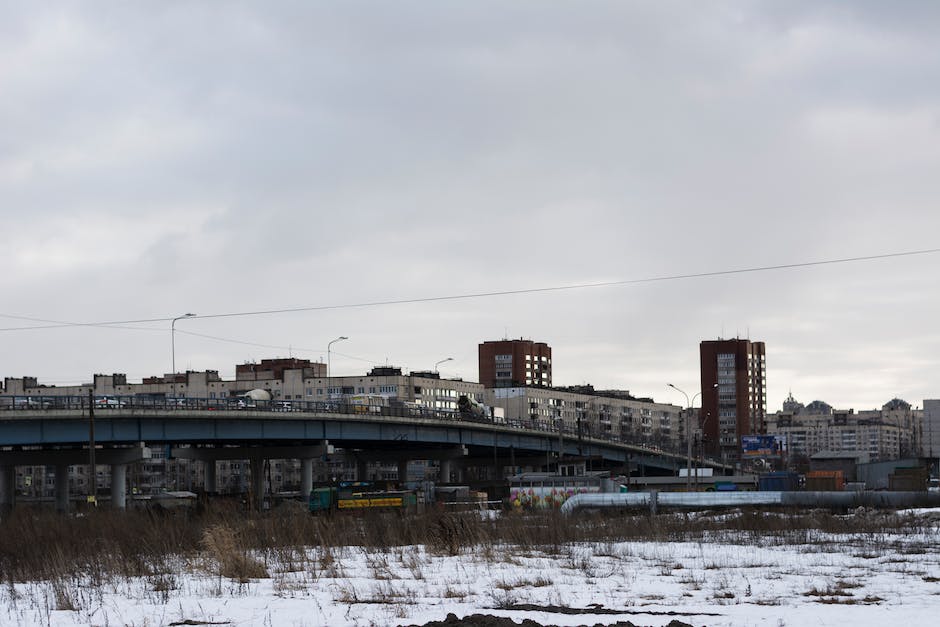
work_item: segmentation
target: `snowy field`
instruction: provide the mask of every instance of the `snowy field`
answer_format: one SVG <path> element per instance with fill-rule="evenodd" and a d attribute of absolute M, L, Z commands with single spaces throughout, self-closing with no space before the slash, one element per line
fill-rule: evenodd
<path fill-rule="evenodd" d="M 939 510 L 916 510 L 925 522 L 920 533 L 836 535 L 807 531 L 798 544 L 752 533 L 723 532 L 720 537 L 694 542 L 618 542 L 566 544 L 534 550 L 509 546 L 487 547 L 454 555 L 432 554 L 423 546 L 394 547 L 384 551 L 350 547 L 283 551 L 254 556 L 267 575 L 242 582 L 221 576 L 210 555 L 167 562 L 166 571 L 147 577 L 96 581 L 80 576 L 54 582 L 4 583 L 0 595 L 0 625 L 143 625 L 202 624 L 292 626 L 407 625 L 442 619 L 450 612 L 459 616 L 486 613 L 559 625 L 605 624 L 629 620 L 639 625 L 666 625 L 674 618 L 697 626 L 752 625 L 851 625 L 855 627 L 894 625 L 936 625 L 940 614 L 940 537 L 938 529 Z M 577 614 L 537 610 L 527 606 L 587 610 Z"/>

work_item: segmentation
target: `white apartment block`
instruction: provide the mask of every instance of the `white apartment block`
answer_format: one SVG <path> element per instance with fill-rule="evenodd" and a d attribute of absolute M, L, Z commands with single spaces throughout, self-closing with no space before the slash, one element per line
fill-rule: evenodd
<path fill-rule="evenodd" d="M 684 441 L 680 418 L 682 408 L 672 405 L 618 397 L 573 392 L 550 388 L 530 387 L 487 388 L 484 399 L 485 404 L 503 408 L 508 422 L 542 430 L 560 428 L 567 433 L 578 433 L 578 428 L 584 437 L 596 437 L 634 443 L 644 443 L 668 448 Z"/>
<path fill-rule="evenodd" d="M 434 372 L 413 372 L 406 375 L 399 368 L 377 367 L 367 375 L 359 376 L 325 377 L 304 380 L 303 401 L 326 401 L 356 397 L 364 397 L 365 402 L 373 398 L 376 403 L 398 402 L 428 409 L 444 411 L 457 411 L 458 398 L 463 394 L 481 402 L 484 396 L 484 388 L 482 384 L 455 379 L 442 379 Z"/>
<path fill-rule="evenodd" d="M 940 400 L 934 399 L 929 399 L 923 401 L 923 455 L 935 459 L 940 458 Z"/>
<path fill-rule="evenodd" d="M 767 434 L 784 436 L 789 456 L 804 455 L 808 457 L 824 451 L 866 453 L 872 461 L 882 461 L 922 455 L 924 412 L 914 409 L 903 400 L 894 399 L 878 410 L 865 410 L 857 413 L 853 410 L 836 410 L 822 401 L 816 401 L 805 407 L 793 400 L 792 395 L 784 404 L 785 410 L 767 416 Z"/>

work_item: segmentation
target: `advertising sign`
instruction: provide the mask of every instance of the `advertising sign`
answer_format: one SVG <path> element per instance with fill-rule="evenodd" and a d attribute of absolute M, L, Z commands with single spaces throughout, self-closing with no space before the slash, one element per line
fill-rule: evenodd
<path fill-rule="evenodd" d="M 779 457 L 785 452 L 785 437 L 777 435 L 745 435 L 741 437 L 742 449 L 742 456 L 746 458 L 765 457 Z"/>

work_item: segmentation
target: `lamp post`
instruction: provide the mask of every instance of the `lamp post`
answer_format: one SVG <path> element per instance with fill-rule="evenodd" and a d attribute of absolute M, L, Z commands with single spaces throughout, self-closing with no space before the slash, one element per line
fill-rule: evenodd
<path fill-rule="evenodd" d="M 678 391 L 684 395 L 687 401 L 686 429 L 687 449 L 687 491 L 691 491 L 691 465 L 692 455 L 691 422 L 692 408 L 695 398 L 701 394 L 701 391 L 697 392 L 691 399 L 685 392 L 671 383 L 667 383 L 667 386 L 672 388 Z"/>
<path fill-rule="evenodd" d="M 171 322 L 171 360 L 172 374 L 176 375 L 175 360 L 175 324 L 177 320 L 187 318 L 196 317 L 196 314 L 192 313 L 186 313 L 184 314 L 173 318 Z"/>
<path fill-rule="evenodd" d="M 328 350 L 327 377 L 331 376 L 331 367 L 330 352 L 332 344 L 341 341 L 350 339 L 345 336 L 341 336 L 333 340 L 328 343 Z"/>
<path fill-rule="evenodd" d="M 434 371 L 437 373 L 438 371 L 438 366 L 443 363 L 451 361 L 453 361 L 454 357 L 449 357 L 435 363 Z"/>
<path fill-rule="evenodd" d="M 702 420 L 700 428 L 698 432 L 699 440 L 699 464 L 704 465 L 705 459 L 704 431 L 711 416 L 709 412 L 706 412 Z M 699 474 L 696 470 L 695 476 L 696 490 L 698 490 L 699 480 Z"/>

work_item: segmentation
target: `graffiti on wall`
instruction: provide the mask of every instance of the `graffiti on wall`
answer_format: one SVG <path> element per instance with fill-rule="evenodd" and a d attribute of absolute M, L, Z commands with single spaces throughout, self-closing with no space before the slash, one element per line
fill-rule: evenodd
<path fill-rule="evenodd" d="M 560 507 L 567 499 L 576 494 L 585 493 L 595 493 L 600 491 L 598 486 L 589 486 L 568 487 L 560 486 L 534 486 L 532 487 L 512 487 L 510 493 L 510 501 L 514 507 L 525 509 L 548 507 Z"/>

